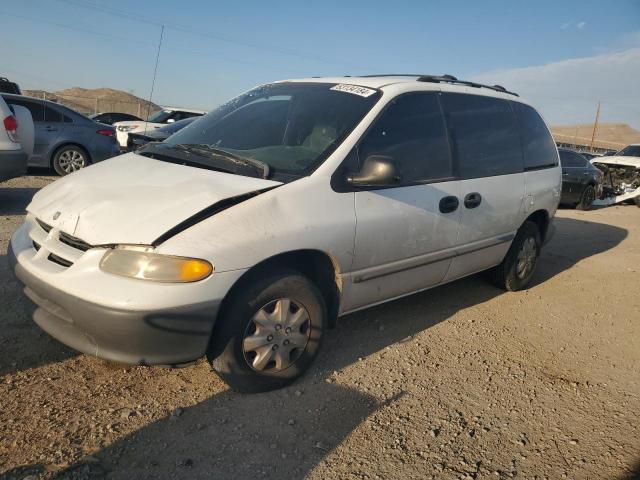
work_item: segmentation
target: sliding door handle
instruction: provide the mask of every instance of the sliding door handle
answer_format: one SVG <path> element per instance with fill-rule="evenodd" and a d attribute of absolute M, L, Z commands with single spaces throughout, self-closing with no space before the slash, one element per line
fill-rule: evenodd
<path fill-rule="evenodd" d="M 450 213 L 456 210 L 459 205 L 459 201 L 457 197 L 453 196 L 446 196 L 441 199 L 439 203 L 439 208 L 440 212 L 445 213 Z"/>
<path fill-rule="evenodd" d="M 481 204 L 482 198 L 479 192 L 473 192 L 468 194 L 467 194 L 464 199 L 464 204 L 466 208 L 470 209 L 478 207 Z"/>

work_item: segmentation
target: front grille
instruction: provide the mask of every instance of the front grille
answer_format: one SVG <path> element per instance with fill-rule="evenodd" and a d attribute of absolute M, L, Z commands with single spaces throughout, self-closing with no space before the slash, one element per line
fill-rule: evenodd
<path fill-rule="evenodd" d="M 71 267 L 75 263 L 80 260 L 84 253 L 93 247 L 90 244 L 80 239 L 61 231 L 37 218 L 34 218 L 29 236 L 30 235 L 34 250 L 44 252 L 43 257 L 49 261 L 65 268 Z"/>
<path fill-rule="evenodd" d="M 49 225 L 38 219 L 36 219 L 37 222 L 44 231 L 48 233 L 51 231 L 52 227 Z"/>
<path fill-rule="evenodd" d="M 70 261 L 56 255 L 52 253 L 50 253 L 48 257 L 47 256 L 48 260 L 52 262 L 65 267 L 69 267 L 73 265 L 73 262 Z"/>
<path fill-rule="evenodd" d="M 59 232 L 59 240 L 60 242 L 84 252 L 90 249 L 92 246 L 82 240 L 67 234 L 63 232 Z"/>

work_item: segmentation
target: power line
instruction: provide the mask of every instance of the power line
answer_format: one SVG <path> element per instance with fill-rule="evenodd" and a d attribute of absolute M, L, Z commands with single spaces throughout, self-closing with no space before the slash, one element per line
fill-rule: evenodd
<path fill-rule="evenodd" d="M 164 25 L 169 29 L 184 33 L 201 36 L 234 44 L 261 50 L 270 51 L 280 54 L 301 58 L 307 60 L 312 60 L 334 65 L 347 66 L 350 68 L 371 68 L 350 62 L 342 62 L 316 55 L 312 55 L 296 50 L 267 44 L 249 42 L 233 38 L 209 31 L 199 30 L 187 26 L 169 22 L 163 22 L 140 15 L 124 10 L 107 7 L 84 0 L 57 0 L 67 3 L 114 16 L 157 26 Z"/>
<path fill-rule="evenodd" d="M 155 43 L 106 33 L 72 25 L 20 15 L 12 12 L 6 12 L 0 11 L 0 14 L 10 16 L 24 20 L 54 26 L 65 29 L 118 40 L 131 43 L 131 42 L 146 46 L 154 46 Z M 205 57 L 209 59 L 215 59 L 230 62 L 249 65 L 275 71 L 280 69 L 272 65 L 261 63 L 246 59 L 238 58 L 237 56 L 233 57 L 222 56 L 203 51 L 181 48 L 183 47 L 172 47 L 164 45 L 164 50 L 173 51 Z"/>

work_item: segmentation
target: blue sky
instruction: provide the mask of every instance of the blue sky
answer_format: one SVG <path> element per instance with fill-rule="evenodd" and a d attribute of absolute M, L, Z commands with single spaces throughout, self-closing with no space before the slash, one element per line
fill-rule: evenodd
<path fill-rule="evenodd" d="M 154 97 L 155 103 L 210 108 L 257 84 L 277 79 L 306 76 L 396 72 L 441 73 L 501 83 L 531 99 L 552 124 L 592 121 L 598 99 L 603 103 L 602 116 L 605 121 L 624 121 L 640 129 L 640 5 L 640 0 L 598 1 L 435 1 L 355 2 L 247 1 L 221 2 L 199 1 L 171 1 L 23 0 L 19 2 L 0 2 L 0 42 L 5 46 L 0 57 L 0 75 L 18 80 L 22 87 L 55 90 L 76 86 L 89 88 L 105 86 L 125 90 L 145 98 L 149 95 L 161 23 L 166 24 Z"/>

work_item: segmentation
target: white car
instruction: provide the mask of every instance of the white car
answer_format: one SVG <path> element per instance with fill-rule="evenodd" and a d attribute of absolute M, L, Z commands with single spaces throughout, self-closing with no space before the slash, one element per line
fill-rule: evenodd
<path fill-rule="evenodd" d="M 167 124 L 188 118 L 204 115 L 206 112 L 201 110 L 170 107 L 164 107 L 163 109 L 155 113 L 149 117 L 148 121 L 138 120 L 123 121 L 112 123 L 116 130 L 116 136 L 119 146 L 123 149 L 127 149 L 128 133 L 144 133 L 161 127 Z"/>
<path fill-rule="evenodd" d="M 27 159 L 33 150 L 34 140 L 34 124 L 29 110 L 20 106 L 10 107 L 0 95 L 0 182 L 25 174 L 27 170 Z"/>
<path fill-rule="evenodd" d="M 32 199 L 25 222 L 12 237 L 9 255 L 28 295 L 38 306 L 33 319 L 55 338 L 80 351 L 117 362 L 142 365 L 187 363 L 207 355 L 217 373 L 236 390 L 254 392 L 286 386 L 308 369 L 319 350 L 325 331 L 339 316 L 490 269 L 495 283 L 508 290 L 525 289 L 533 276 L 541 248 L 553 233 L 552 220 L 560 198 L 561 174 L 557 150 L 545 122 L 529 104 L 498 86 L 483 86 L 451 77 L 427 75 L 317 78 L 278 82 L 257 87 L 204 116 L 166 140 L 81 170 L 42 189 Z"/>
<path fill-rule="evenodd" d="M 608 156 L 596 157 L 591 160 L 592 164 L 604 172 L 604 185 L 601 197 L 594 201 L 592 205 L 601 206 L 607 206 L 619 203 L 634 203 L 640 207 L 640 144 L 632 144 L 627 146 L 612 156 Z"/>

